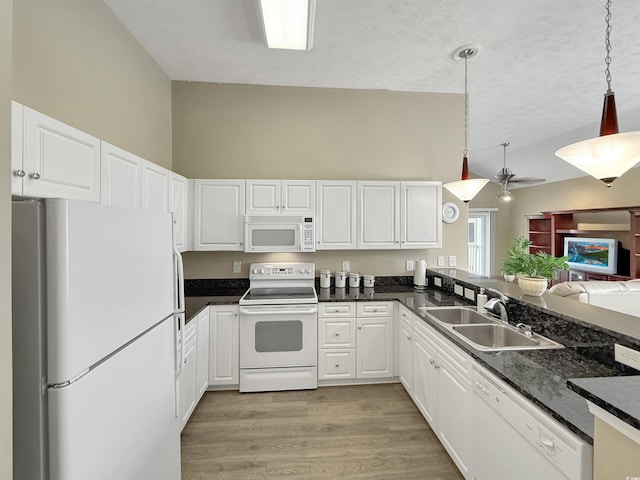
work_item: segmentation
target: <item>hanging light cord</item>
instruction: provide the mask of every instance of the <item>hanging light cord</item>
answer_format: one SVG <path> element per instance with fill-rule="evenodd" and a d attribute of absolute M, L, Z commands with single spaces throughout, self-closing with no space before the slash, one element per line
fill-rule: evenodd
<path fill-rule="evenodd" d="M 606 50 L 605 65 L 606 63 L 605 75 L 608 88 L 607 93 L 611 93 L 611 77 L 610 68 L 611 60 L 610 53 L 612 48 L 610 41 L 610 33 L 612 29 L 610 22 L 611 18 L 611 14 L 610 10 L 611 4 L 611 0 L 608 0 L 605 7 L 607 13 L 605 18 L 606 24 L 606 29 L 605 44 Z"/>
<path fill-rule="evenodd" d="M 464 123 L 464 144 L 463 157 L 468 157 L 468 111 L 469 107 L 468 94 L 468 59 L 470 52 L 465 52 L 464 58 L 465 64 L 465 76 L 464 80 L 465 100 Z"/>

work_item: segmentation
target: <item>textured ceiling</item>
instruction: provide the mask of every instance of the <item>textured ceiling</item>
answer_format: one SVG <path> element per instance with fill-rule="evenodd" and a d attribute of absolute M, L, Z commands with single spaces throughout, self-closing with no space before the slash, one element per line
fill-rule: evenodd
<path fill-rule="evenodd" d="M 506 163 L 518 176 L 545 176 L 550 182 L 584 175 L 553 155 L 563 145 L 597 136 L 605 84 L 604 75 L 604 0 L 317 0 L 314 45 L 309 52 L 268 50 L 262 42 L 254 0 L 104 0 L 171 79 L 204 82 L 457 93 L 464 92 L 464 65 L 452 59 L 452 53 L 463 44 L 479 44 L 480 54 L 469 61 L 470 125 L 470 170 L 491 179 L 502 165 L 502 142 L 510 142 Z M 621 131 L 640 130 L 640 2 L 636 0 L 614 0 L 612 7 L 612 74 Z"/>

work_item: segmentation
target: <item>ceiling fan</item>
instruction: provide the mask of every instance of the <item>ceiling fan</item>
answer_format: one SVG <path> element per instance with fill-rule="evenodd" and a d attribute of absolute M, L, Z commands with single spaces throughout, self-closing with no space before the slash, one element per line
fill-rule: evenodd
<path fill-rule="evenodd" d="M 506 167 L 506 148 L 510 145 L 509 141 L 501 144 L 503 148 L 503 166 L 494 177 L 496 179 L 502 190 L 496 197 L 508 201 L 511 199 L 511 193 L 508 189 L 508 185 L 516 183 L 526 185 L 530 185 L 547 181 L 543 178 L 527 177 L 516 178 L 516 176 L 510 169 Z"/>

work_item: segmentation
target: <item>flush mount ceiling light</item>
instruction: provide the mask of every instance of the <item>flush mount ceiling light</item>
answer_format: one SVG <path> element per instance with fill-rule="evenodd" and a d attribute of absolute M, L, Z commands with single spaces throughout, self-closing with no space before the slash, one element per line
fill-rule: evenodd
<path fill-rule="evenodd" d="M 606 2 L 606 31 L 605 40 L 606 52 L 605 63 L 606 67 L 605 74 L 608 89 L 604 96 L 604 100 L 599 137 L 576 143 L 559 149 L 556 153 L 558 157 L 605 183 L 607 187 L 611 187 L 612 182 L 636 164 L 640 159 L 640 131 L 619 133 L 614 93 L 611 89 L 611 76 L 609 68 L 611 63 L 610 53 L 611 49 L 610 37 L 611 27 L 610 23 L 611 15 L 610 9 L 611 0 Z"/>
<path fill-rule="evenodd" d="M 296 50 L 311 50 L 313 41 L 315 9 L 315 0 L 258 0 L 257 3 L 262 25 L 265 40 L 268 48 Z"/>
<path fill-rule="evenodd" d="M 469 179 L 468 164 L 468 116 L 469 112 L 468 91 L 468 59 L 474 57 L 479 51 L 479 47 L 472 45 L 467 45 L 455 51 L 453 57 L 455 60 L 464 59 L 465 69 L 465 82 L 464 87 L 465 91 L 464 130 L 464 143 L 462 172 L 460 181 L 452 182 L 442 185 L 447 189 L 464 203 L 468 203 L 490 180 L 481 178 L 473 179 Z"/>

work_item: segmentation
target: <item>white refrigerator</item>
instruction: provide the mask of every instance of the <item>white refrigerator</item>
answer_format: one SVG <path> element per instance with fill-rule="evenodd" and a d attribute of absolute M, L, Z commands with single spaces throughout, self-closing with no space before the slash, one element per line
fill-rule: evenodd
<path fill-rule="evenodd" d="M 53 199 L 42 201 L 15 201 L 12 206 L 13 375 L 14 391 L 14 479 L 27 480 L 178 480 L 180 476 L 180 448 L 175 387 L 177 330 L 182 309 L 180 263 L 173 249 L 171 216 L 86 202 Z"/>

